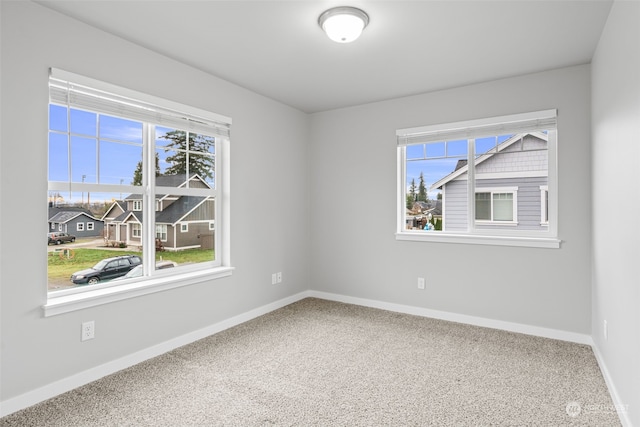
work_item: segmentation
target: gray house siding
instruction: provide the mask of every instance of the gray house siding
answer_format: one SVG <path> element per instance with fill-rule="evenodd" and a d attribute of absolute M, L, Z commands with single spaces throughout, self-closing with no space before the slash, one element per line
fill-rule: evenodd
<path fill-rule="evenodd" d="M 462 180 L 457 180 L 449 182 L 443 189 L 443 231 L 467 231 L 467 205 L 468 201 L 467 190 L 467 179 Z"/>

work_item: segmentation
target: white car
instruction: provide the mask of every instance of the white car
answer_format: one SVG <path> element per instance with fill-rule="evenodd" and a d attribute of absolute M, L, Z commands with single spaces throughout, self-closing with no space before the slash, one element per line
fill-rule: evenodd
<path fill-rule="evenodd" d="M 138 265 L 127 273 L 127 274 L 117 279 L 125 279 L 139 277 L 143 275 L 143 265 Z M 156 270 L 176 267 L 177 263 L 170 261 L 158 261 L 156 264 Z"/>

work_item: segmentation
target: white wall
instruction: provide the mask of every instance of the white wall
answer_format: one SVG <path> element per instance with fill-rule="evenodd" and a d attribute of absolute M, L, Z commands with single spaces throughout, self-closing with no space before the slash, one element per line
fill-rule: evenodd
<path fill-rule="evenodd" d="M 312 220 L 310 281 L 311 289 L 363 298 L 582 334 L 590 334 L 591 282 L 589 267 L 590 257 L 590 73 L 588 65 L 580 66 L 316 114 L 312 116 L 310 156 L 313 160 L 311 167 Z M 542 249 L 397 241 L 394 236 L 396 221 L 396 129 L 548 109 L 558 108 L 559 162 L 559 233 L 563 242 L 560 249 Z M 417 290 L 417 277 L 427 277 L 426 290 Z"/>
<path fill-rule="evenodd" d="M 616 1 L 613 6 L 592 63 L 593 193 L 593 312 L 592 323 L 593 339 L 617 394 L 618 403 L 628 406 L 628 419 L 632 425 L 640 425 L 640 281 L 638 272 L 640 235 L 638 224 L 640 211 L 640 180 L 637 175 L 640 170 L 640 2 Z M 608 339 L 604 338 L 604 320 L 608 322 Z"/>
<path fill-rule="evenodd" d="M 303 231 L 307 228 L 306 173 L 308 118 L 305 114 L 65 17 L 32 2 L 2 2 L 2 78 L 1 237 L 2 344 L 1 401 L 7 400 L 54 382 L 221 321 L 307 289 L 307 237 Z M 46 299 L 46 272 L 43 226 L 46 222 L 48 68 L 52 66 L 229 116 L 233 119 L 231 156 L 232 218 L 232 262 L 236 269 L 232 277 L 44 319 L 41 307 Z M 87 320 L 96 320 L 96 340 L 80 343 L 80 323 Z M 271 272 L 283 271 L 284 283 L 271 286 Z"/>

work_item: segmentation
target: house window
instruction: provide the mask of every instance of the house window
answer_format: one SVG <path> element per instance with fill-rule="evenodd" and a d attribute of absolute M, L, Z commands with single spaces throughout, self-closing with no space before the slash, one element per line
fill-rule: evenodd
<path fill-rule="evenodd" d="M 180 224 L 180 231 L 183 233 L 185 233 L 189 231 L 189 228 L 187 223 L 184 223 Z"/>
<path fill-rule="evenodd" d="M 475 214 L 476 224 L 488 223 L 505 224 L 509 223 L 513 224 L 517 224 L 516 218 L 518 217 L 517 208 L 517 188 L 499 188 L 495 189 L 483 188 L 476 188 L 475 197 Z"/>
<path fill-rule="evenodd" d="M 157 224 L 156 227 L 156 238 L 159 239 L 164 242 L 167 241 L 167 229 L 168 229 L 166 224 Z"/>
<path fill-rule="evenodd" d="M 397 130 L 398 152 L 398 205 L 397 240 L 410 240 L 546 247 L 559 247 L 560 242 L 557 237 L 557 180 L 556 167 L 557 149 L 556 110 L 549 110 L 493 118 Z"/>
<path fill-rule="evenodd" d="M 84 226 L 85 224 L 81 222 L 79 222 L 78 224 L 77 222 L 76 229 L 78 231 L 84 231 Z"/>
<path fill-rule="evenodd" d="M 231 274 L 229 259 L 229 132 L 231 120 L 219 115 L 53 68 L 49 80 L 49 140 L 48 199 L 54 195 L 73 212 L 82 209 L 105 221 L 104 228 L 106 246 L 125 250 L 113 251 L 113 256 L 134 255 L 143 259 L 143 274 L 138 277 L 124 280 L 100 280 L 98 284 L 75 286 L 69 283 L 69 268 L 81 270 L 92 267 L 91 262 L 82 259 L 111 258 L 105 246 L 76 248 L 72 266 L 62 266 L 50 256 L 48 272 L 49 298 L 45 308 L 46 315 L 69 311 L 113 300 L 104 289 L 126 286 L 126 290 L 117 290 L 117 299 L 125 299 L 133 288 L 138 295 L 170 287 L 181 286 Z M 199 240 L 195 236 L 213 220 L 222 226 L 219 231 Z M 155 270 L 156 260 L 171 260 L 178 266 L 170 269 Z M 187 221 L 194 226 L 185 232 L 176 234 L 178 225 Z M 172 244 L 156 246 L 156 238 Z M 78 303 L 68 305 L 71 294 Z"/>
<path fill-rule="evenodd" d="M 88 222 L 87 221 L 86 226 L 87 231 L 93 231 L 94 229 L 94 223 L 92 222 Z"/>
<path fill-rule="evenodd" d="M 215 223 L 216 222 L 212 221 L 210 222 L 209 223 L 209 230 L 211 231 L 215 230 Z"/>
<path fill-rule="evenodd" d="M 540 200 L 541 210 L 540 215 L 541 221 L 541 225 L 546 226 L 549 224 L 549 207 L 548 209 L 549 201 L 549 193 L 548 186 L 540 186 Z"/>

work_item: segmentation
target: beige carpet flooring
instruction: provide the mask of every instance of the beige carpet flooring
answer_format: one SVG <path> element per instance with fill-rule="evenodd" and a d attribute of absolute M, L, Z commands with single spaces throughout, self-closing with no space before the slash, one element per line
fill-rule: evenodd
<path fill-rule="evenodd" d="M 2 426 L 320 426 L 594 426 L 603 427 L 620 425 L 600 370 L 589 346 L 309 298 L 119 372 L 1 419 Z"/>

